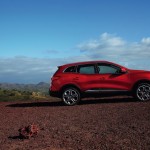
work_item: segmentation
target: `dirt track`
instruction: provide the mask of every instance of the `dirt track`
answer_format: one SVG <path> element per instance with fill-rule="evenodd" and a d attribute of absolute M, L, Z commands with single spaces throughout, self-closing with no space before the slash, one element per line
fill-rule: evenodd
<path fill-rule="evenodd" d="M 107 99 L 91 100 L 85 100 L 79 105 L 70 107 L 64 106 L 59 102 L 40 101 L 28 102 L 30 101 L 22 102 L 0 102 L 0 148 L 2 150 L 29 150 L 31 149 L 42 150 L 107 150 L 111 149 L 112 150 L 150 150 L 150 102 L 143 103 L 135 101 L 131 98 L 105 98 Z M 40 131 L 37 137 L 29 139 L 24 140 L 18 139 L 18 129 L 29 124 L 34 123 L 40 127 Z"/>

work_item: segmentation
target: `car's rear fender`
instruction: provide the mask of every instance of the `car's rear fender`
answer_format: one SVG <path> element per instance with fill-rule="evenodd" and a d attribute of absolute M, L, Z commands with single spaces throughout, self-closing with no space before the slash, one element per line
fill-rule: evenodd
<path fill-rule="evenodd" d="M 77 85 L 73 84 L 69 83 L 71 84 L 66 84 L 62 86 L 59 92 L 60 94 L 61 95 L 63 91 L 67 88 L 72 87 L 77 89 L 80 93 L 81 94 L 82 93 L 80 89 Z"/>

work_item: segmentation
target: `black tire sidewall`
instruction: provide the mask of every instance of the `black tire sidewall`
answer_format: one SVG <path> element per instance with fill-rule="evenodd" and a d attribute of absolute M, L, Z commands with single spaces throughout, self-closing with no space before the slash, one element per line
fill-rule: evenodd
<path fill-rule="evenodd" d="M 141 83 L 139 84 L 138 84 L 134 91 L 134 97 L 138 100 L 142 102 L 145 102 L 150 100 L 150 99 L 148 100 L 143 100 L 139 99 L 139 97 L 137 95 L 137 91 L 140 86 L 145 85 L 149 85 L 150 87 L 150 84 L 148 83 Z"/>
<path fill-rule="evenodd" d="M 80 102 L 81 96 L 81 95 L 78 89 L 77 89 L 73 87 L 67 87 L 69 88 L 65 88 L 62 92 L 61 98 L 64 104 L 68 106 L 72 106 L 76 105 Z M 63 99 L 63 95 L 65 91 L 70 90 L 70 89 L 76 91 L 78 95 L 78 101 L 77 99 L 76 103 L 70 105 L 66 103 Z"/>

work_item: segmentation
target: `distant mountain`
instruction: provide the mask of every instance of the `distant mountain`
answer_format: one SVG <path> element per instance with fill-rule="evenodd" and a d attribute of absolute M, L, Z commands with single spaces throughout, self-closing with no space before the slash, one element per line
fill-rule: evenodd
<path fill-rule="evenodd" d="M 20 91 L 24 91 L 37 92 L 41 92 L 47 94 L 48 94 L 49 84 L 44 82 L 40 82 L 37 84 L 22 84 L 8 83 L 0 83 L 0 88 L 2 89 L 13 90 L 14 89 Z"/>

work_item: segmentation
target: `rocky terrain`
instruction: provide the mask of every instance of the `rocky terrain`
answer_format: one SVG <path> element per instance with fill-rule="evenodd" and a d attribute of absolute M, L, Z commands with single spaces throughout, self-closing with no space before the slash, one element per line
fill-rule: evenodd
<path fill-rule="evenodd" d="M 44 101 L 38 100 L 28 101 L 0 102 L 0 150 L 31 150 L 29 149 L 38 150 L 111 150 L 150 150 L 150 102 L 136 102 L 133 98 L 127 97 L 111 97 L 113 98 L 90 99 L 86 99 L 82 101 L 79 105 L 68 107 L 70 106 L 65 106 L 57 99 L 51 98 Z M 32 123 L 37 124 L 40 130 L 37 136 L 29 139 L 21 139 L 18 135 L 18 129 Z"/>

